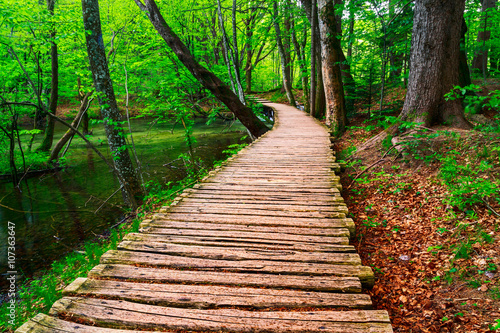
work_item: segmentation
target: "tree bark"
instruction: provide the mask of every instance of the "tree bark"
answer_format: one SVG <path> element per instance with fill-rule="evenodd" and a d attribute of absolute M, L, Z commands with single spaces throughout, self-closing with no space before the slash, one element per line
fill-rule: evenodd
<path fill-rule="evenodd" d="M 279 15 L 278 9 L 276 1 L 273 1 L 273 7 L 274 15 L 273 22 L 276 35 L 276 40 L 280 57 L 281 68 L 282 74 L 283 84 L 288 100 L 291 105 L 295 107 L 296 105 L 295 99 L 293 95 L 291 79 L 290 74 L 290 65 L 286 50 L 285 49 L 282 38 L 278 19 Z"/>
<path fill-rule="evenodd" d="M 268 131 L 266 125 L 253 113 L 251 109 L 242 104 L 238 97 L 233 93 L 229 87 L 225 84 L 216 76 L 198 63 L 187 48 L 166 22 L 160 12 L 154 0 L 145 0 L 145 5 L 139 0 L 134 0 L 140 9 L 145 12 L 153 25 L 159 34 L 180 60 L 197 80 L 207 89 L 213 93 L 219 100 L 229 108 L 254 137 L 258 137 Z"/>
<path fill-rule="evenodd" d="M 443 96 L 459 83 L 459 63 L 460 41 L 462 22 L 465 4 L 465 0 L 417 0 L 415 4 L 409 79 L 407 93 L 400 120 L 407 121 L 420 122 L 427 127 L 439 124 L 446 124 L 461 128 L 469 129 L 472 125 L 464 118 L 464 111 L 460 100 L 446 101 Z"/>
<path fill-rule="evenodd" d="M 98 0 L 82 0 L 82 10 L 88 56 L 93 78 L 95 88 L 101 108 L 101 114 L 103 118 L 108 144 L 113 156 L 114 165 L 118 175 L 119 180 L 123 188 L 123 193 L 126 203 L 135 209 L 142 199 L 143 192 L 126 146 L 125 135 L 120 123 L 121 117 L 117 104 L 107 63 L 101 28 Z"/>
<path fill-rule="evenodd" d="M 58 54 L 57 45 L 51 40 L 51 91 L 48 108 L 49 112 L 56 114 L 57 105 L 58 101 L 58 83 L 59 79 L 58 66 Z M 50 150 L 53 144 L 54 130 L 55 122 L 53 118 L 49 117 L 42 142 L 37 150 L 46 152 Z M 49 12 L 52 17 L 54 14 L 55 0 L 47 0 L 47 8 Z M 56 35 L 56 31 L 52 31 L 50 35 L 50 39 L 54 39 Z"/>
<path fill-rule="evenodd" d="M 326 123 L 332 130 L 333 136 L 338 137 L 344 132 L 347 121 L 345 105 L 345 100 L 340 67 L 340 58 L 341 48 L 340 39 L 341 37 L 338 28 L 335 12 L 335 7 L 333 2 L 329 0 L 318 0 L 319 22 L 321 41 L 322 71 L 325 91 L 326 103 Z"/>

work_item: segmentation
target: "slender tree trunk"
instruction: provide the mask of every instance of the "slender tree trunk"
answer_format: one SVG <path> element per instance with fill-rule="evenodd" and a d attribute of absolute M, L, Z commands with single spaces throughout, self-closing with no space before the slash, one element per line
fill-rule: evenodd
<path fill-rule="evenodd" d="M 75 133 L 70 127 L 61 138 L 55 145 L 51 152 L 49 160 L 54 161 L 58 160 L 60 152 L 66 144 L 75 134 Z M 83 98 L 80 105 L 79 111 L 71 124 L 72 127 L 78 129 L 78 124 L 80 123 L 83 116 L 88 109 L 90 102 L 89 98 L 93 93 L 87 93 Z M 49 117 L 52 118 L 54 117 Z"/>
<path fill-rule="evenodd" d="M 310 116 L 316 116 L 316 91 L 317 87 L 316 72 L 316 52 L 317 48 L 316 46 L 318 42 L 317 40 L 317 36 L 315 32 L 315 28 L 317 24 L 317 7 L 316 0 L 312 0 L 310 12 L 311 36 L 311 53 L 310 57 L 311 65 L 311 71 L 310 75 L 311 79 L 310 96 Z M 307 5 L 305 5 L 307 14 Z"/>
<path fill-rule="evenodd" d="M 468 129 L 472 127 L 465 118 L 463 108 L 460 100 L 446 101 L 443 96 L 459 83 L 459 64 L 460 40 L 465 0 L 417 0 L 415 4 L 409 79 L 407 93 L 400 119 L 404 121 L 420 122 L 427 127 L 445 123 L 452 126 Z"/>
<path fill-rule="evenodd" d="M 476 52 L 473 59 L 472 64 L 472 68 L 478 72 L 482 73 L 483 77 L 486 77 L 488 73 L 487 73 L 488 47 L 487 43 L 491 36 L 490 26 L 491 16 L 492 15 L 488 12 L 492 9 L 496 7 L 497 0 L 482 0 L 482 7 L 483 17 L 481 23 L 481 27 L 478 33 L 477 41 L 479 48 Z"/>
<path fill-rule="evenodd" d="M 58 99 L 58 54 L 57 45 L 51 40 L 51 91 L 48 109 L 50 113 L 56 114 L 57 105 Z M 53 143 L 54 130 L 55 122 L 53 118 L 49 117 L 45 131 L 44 137 L 41 144 L 37 150 L 46 152 L 50 150 Z M 47 0 L 47 8 L 49 12 L 52 17 L 54 14 L 55 0 Z M 54 39 L 56 35 L 55 30 L 50 33 L 51 39 Z"/>
<path fill-rule="evenodd" d="M 241 102 L 246 105 L 245 98 L 243 88 L 241 83 L 240 68 L 239 54 L 237 40 L 236 12 L 236 0 L 233 0 L 232 9 L 232 18 L 233 44 L 233 48 L 232 59 L 234 67 L 235 77 L 238 89 L 238 95 Z"/>
<path fill-rule="evenodd" d="M 338 26 L 335 13 L 335 7 L 333 2 L 329 0 L 318 0 L 320 34 L 321 38 L 322 62 L 322 70 L 325 89 L 326 105 L 326 124 L 331 127 L 333 135 L 337 137 L 341 135 L 345 130 L 347 122 L 344 93 L 340 67 L 340 55 L 341 49 L 340 40 L 341 36 L 338 30 Z"/>
<path fill-rule="evenodd" d="M 291 38 L 298 58 L 301 75 L 301 79 L 302 89 L 304 96 L 304 111 L 309 113 L 309 90 L 307 76 L 306 60 L 305 57 L 304 49 L 298 42 L 294 27 L 293 21 L 292 20 Z M 305 28 L 303 34 L 304 41 L 307 41 L 307 27 L 308 26 L 304 25 Z"/>
<path fill-rule="evenodd" d="M 227 69 L 232 91 L 236 94 L 237 94 L 237 90 L 231 68 L 231 65 L 229 57 L 230 47 L 227 39 L 227 35 L 225 30 L 224 21 L 221 8 L 221 4 L 220 0 L 217 0 L 217 9 L 219 20 L 219 24 L 222 36 L 223 44 L 223 53 L 224 61 L 226 64 Z"/>
<path fill-rule="evenodd" d="M 93 77 L 95 89 L 97 93 L 109 146 L 113 156 L 114 165 L 118 175 L 119 180 L 123 188 L 123 192 L 125 200 L 134 210 L 142 200 L 143 192 L 126 146 L 125 135 L 120 123 L 121 117 L 117 104 L 109 72 L 102 35 L 98 1 L 96 0 L 82 0 L 82 8 L 88 56 Z"/>
<path fill-rule="evenodd" d="M 258 137 L 268 131 L 266 125 L 253 113 L 251 109 L 242 104 L 238 97 L 232 92 L 230 88 L 211 72 L 206 69 L 197 62 L 187 48 L 166 22 L 160 12 L 154 0 L 146 0 L 144 5 L 140 0 L 134 0 L 140 9 L 146 13 L 154 27 L 167 44 L 196 79 L 217 98 L 230 109 L 254 137 Z"/>
<path fill-rule="evenodd" d="M 293 95 L 292 86 L 290 75 L 290 66 L 285 48 L 283 44 L 281 32 L 278 19 L 279 15 L 277 3 L 276 1 L 273 1 L 273 5 L 274 17 L 273 19 L 276 36 L 276 40 L 280 57 L 281 69 L 282 74 L 283 84 L 288 100 L 291 105 L 295 107 L 296 105 L 295 99 Z"/>

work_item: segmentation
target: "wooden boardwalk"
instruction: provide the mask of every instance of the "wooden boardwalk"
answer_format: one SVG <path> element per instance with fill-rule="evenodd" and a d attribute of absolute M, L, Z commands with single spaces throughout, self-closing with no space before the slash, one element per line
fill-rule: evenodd
<path fill-rule="evenodd" d="M 49 315 L 39 314 L 20 328 L 16 332 L 102 332 L 111 333 L 149 331 L 255 332 L 392 332 L 387 311 L 371 310 L 371 297 L 361 293 L 361 287 L 372 287 L 374 280 L 372 269 L 361 265 L 360 258 L 348 241 L 354 230 L 353 220 L 346 218 L 347 210 L 339 191 L 340 185 L 334 171 L 339 168 L 330 149 L 329 135 L 323 126 L 297 109 L 280 104 L 265 103 L 276 109 L 278 121 L 274 129 L 232 158 L 193 189 L 186 190 L 171 207 L 164 208 L 151 219 L 143 221 L 140 233 L 129 234 L 116 251 L 108 251 L 87 278 L 78 278 L 64 290 L 64 298 L 55 303 Z"/>

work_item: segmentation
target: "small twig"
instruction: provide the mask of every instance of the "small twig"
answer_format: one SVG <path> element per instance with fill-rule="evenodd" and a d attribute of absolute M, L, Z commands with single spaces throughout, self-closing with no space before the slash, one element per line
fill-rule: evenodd
<path fill-rule="evenodd" d="M 377 165 L 378 164 L 382 162 L 385 162 L 386 160 L 382 158 L 371 165 L 364 170 L 356 176 L 347 188 L 348 189 L 352 186 L 356 179 L 357 179 L 366 172 L 370 169 Z"/>
<path fill-rule="evenodd" d="M 111 198 L 118 192 L 123 189 L 124 186 L 122 185 L 121 184 L 120 188 L 119 188 L 114 192 L 99 206 L 94 213 L 94 214 L 98 214 L 97 213 Z"/>
<path fill-rule="evenodd" d="M 482 198 L 481 199 L 483 202 L 488 208 L 489 209 L 498 217 L 500 217 L 500 215 L 495 209 L 491 207 L 487 201 Z"/>

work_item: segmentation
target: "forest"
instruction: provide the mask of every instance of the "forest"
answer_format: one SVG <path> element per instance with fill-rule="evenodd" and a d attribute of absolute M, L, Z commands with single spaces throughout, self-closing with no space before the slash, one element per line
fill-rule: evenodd
<path fill-rule="evenodd" d="M 348 209 L 357 226 L 355 245 L 366 265 L 373 267 L 378 282 L 369 292 L 378 308 L 388 310 L 396 332 L 488 332 L 500 329 L 500 304 L 498 227 L 500 220 L 500 17 L 497 0 L 215 0 L 81 0 L 28 0 L 24 1 L 0 0 L 0 155 L 0 274 L 7 273 L 10 221 L 16 222 L 16 251 L 20 263 L 17 322 L 12 326 L 2 317 L 0 327 L 11 332 L 37 311 L 47 311 L 60 294 L 61 288 L 99 262 L 100 255 L 117 244 L 126 232 L 138 229 L 138 220 L 205 176 L 212 167 L 271 129 L 275 120 L 269 110 L 254 101 L 253 95 L 294 106 L 325 124 L 332 135 L 333 148 L 346 169 L 341 177 Z M 1 316 L 7 314 L 7 281 L 2 281 Z"/>

